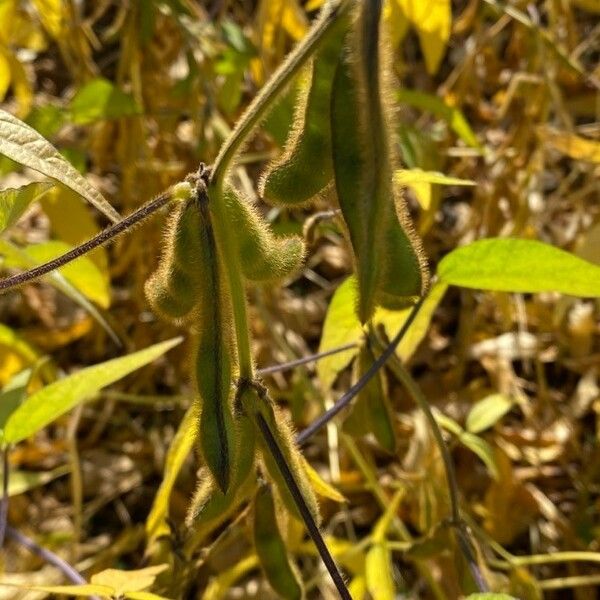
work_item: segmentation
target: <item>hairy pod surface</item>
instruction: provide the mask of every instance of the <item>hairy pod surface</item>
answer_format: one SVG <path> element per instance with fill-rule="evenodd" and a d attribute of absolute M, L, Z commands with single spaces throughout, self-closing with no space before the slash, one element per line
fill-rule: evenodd
<path fill-rule="evenodd" d="M 385 46 L 380 37 L 382 0 L 370 0 L 358 3 L 353 28 L 347 36 L 349 51 L 338 64 L 333 85 L 331 116 L 334 175 L 339 202 L 354 252 L 359 290 L 358 315 L 362 323 L 367 322 L 385 295 L 398 296 L 405 299 L 405 303 L 425 292 L 428 278 L 420 243 L 412 228 L 405 203 L 393 181 L 396 159 L 393 140 L 394 120 L 386 89 L 390 69 L 386 63 Z"/>
<path fill-rule="evenodd" d="M 164 249 L 157 269 L 145 284 L 145 294 L 152 309 L 163 319 L 179 324 L 190 323 L 195 317 L 195 310 L 199 298 L 203 292 L 202 273 L 206 259 L 210 259 L 206 238 L 202 232 L 201 216 L 197 208 L 195 198 L 178 203 L 168 221 L 164 238 Z"/>
<path fill-rule="evenodd" d="M 275 236 L 269 226 L 259 214 L 255 206 L 230 185 L 226 186 L 223 196 L 231 226 L 235 231 L 240 265 L 244 275 L 250 281 L 275 281 L 280 280 L 292 274 L 302 266 L 305 251 L 303 239 L 298 236 L 280 237 Z"/>
<path fill-rule="evenodd" d="M 256 416 L 261 415 L 272 433 L 286 461 L 315 521 L 320 523 L 320 516 L 317 498 L 315 494 L 303 465 L 301 455 L 293 439 L 293 430 L 288 418 L 276 407 L 266 392 L 259 392 L 255 386 L 247 386 L 240 394 L 239 398 L 243 411 L 253 422 L 256 428 L 256 438 L 261 457 L 270 479 L 275 483 L 277 490 L 289 512 L 301 522 L 302 518 L 283 476 L 267 444 L 264 439 Z"/>
<path fill-rule="evenodd" d="M 264 572 L 273 590 L 283 598 L 291 600 L 300 600 L 304 596 L 301 582 L 298 571 L 290 557 L 279 527 L 272 490 L 269 485 L 262 485 L 257 492 L 254 503 L 254 519 L 253 528 L 255 548 Z"/>
<path fill-rule="evenodd" d="M 222 492 L 227 491 L 235 458 L 235 439 L 232 409 L 234 389 L 232 384 L 236 359 L 232 331 L 232 310 L 222 274 L 221 261 L 216 243 L 206 196 L 201 194 L 197 203 L 197 208 L 200 219 L 200 227 L 197 233 L 201 232 L 206 259 L 202 271 L 202 293 L 199 297 L 198 316 L 198 334 L 194 370 L 196 386 L 200 401 L 199 448 L 208 467 Z"/>
<path fill-rule="evenodd" d="M 352 411 L 344 423 L 344 428 L 353 435 L 365 435 L 371 432 L 382 448 L 391 453 L 396 452 L 396 437 L 393 425 L 393 412 L 390 405 L 384 373 L 381 369 L 359 393 L 352 407 Z M 355 362 L 355 381 L 361 378 L 375 361 L 375 355 L 366 343 L 361 348 Z"/>
<path fill-rule="evenodd" d="M 290 206 L 303 204 L 322 194 L 332 180 L 333 174 L 331 152 L 330 107 L 332 82 L 349 21 L 347 15 L 342 15 L 324 38 L 314 56 L 310 68 L 310 75 L 298 97 L 292 126 L 283 153 L 268 166 L 259 184 L 260 195 L 270 203 Z"/>
<path fill-rule="evenodd" d="M 237 441 L 230 485 L 226 493 L 216 487 L 212 478 L 205 471 L 205 477 L 200 477 L 200 482 L 190 506 L 186 520 L 187 525 L 193 529 L 196 536 L 206 535 L 213 529 L 221 524 L 239 505 L 250 493 L 254 484 L 255 446 L 255 432 L 253 423 L 244 415 L 235 415 L 235 434 Z"/>

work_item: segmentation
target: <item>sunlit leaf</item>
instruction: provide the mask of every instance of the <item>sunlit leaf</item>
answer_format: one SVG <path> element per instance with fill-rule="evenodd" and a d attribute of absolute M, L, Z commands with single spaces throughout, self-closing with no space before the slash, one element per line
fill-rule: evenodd
<path fill-rule="evenodd" d="M 466 427 L 469 432 L 474 433 L 479 433 L 491 427 L 510 411 L 514 403 L 512 399 L 504 394 L 499 393 L 490 395 L 477 402 L 472 408 L 469 413 L 466 420 Z"/>
<path fill-rule="evenodd" d="M 1 232 L 13 225 L 31 204 L 36 201 L 52 187 L 52 184 L 48 182 L 36 182 L 17 188 L 4 190 L 0 191 L 0 232 Z"/>
<path fill-rule="evenodd" d="M 58 270 L 71 285 L 102 308 L 108 308 L 110 304 L 110 288 L 104 275 L 92 261 L 86 256 L 81 256 Z M 54 240 L 28 246 L 21 249 L 37 264 L 42 264 L 59 256 L 72 249 L 70 245 L 59 241 Z M 15 266 L 10 259 L 6 259 L 5 266 Z"/>
<path fill-rule="evenodd" d="M 420 44 L 425 60 L 427 71 L 431 74 L 435 74 L 444 55 L 451 30 L 452 13 L 451 8 L 451 0 L 396 0 L 402 12 L 416 30 L 419 38 Z"/>
<path fill-rule="evenodd" d="M 155 539 L 161 535 L 167 533 L 169 529 L 166 523 L 170 495 L 179 473 L 184 462 L 189 455 L 193 446 L 196 435 L 198 416 L 197 406 L 195 405 L 188 409 L 173 439 L 166 456 L 162 480 L 154 499 L 152 507 L 146 522 L 146 531 L 149 539 Z"/>
<path fill-rule="evenodd" d="M 10 416 L 5 427 L 5 442 L 16 443 L 32 435 L 80 403 L 92 397 L 101 389 L 154 360 L 181 342 L 181 338 L 175 338 L 123 357 L 110 360 L 81 370 L 49 385 L 29 396 Z"/>
<path fill-rule="evenodd" d="M 20 471 L 11 470 L 9 474 L 9 484 L 8 491 L 10 497 L 15 496 L 44 485 L 49 482 L 70 472 L 70 467 L 66 464 L 49 471 Z"/>
<path fill-rule="evenodd" d="M 476 289 L 530 293 L 553 291 L 583 297 L 600 297 L 600 266 L 594 265 L 574 255 L 553 246 L 534 240 L 506 238 L 489 238 L 459 248 L 446 255 L 439 264 L 437 272 L 441 281 L 447 284 Z"/>
<path fill-rule="evenodd" d="M 117 597 L 125 593 L 132 592 L 139 592 L 151 587 L 158 575 L 168 569 L 168 565 L 163 564 L 136 570 L 132 570 L 126 571 L 114 569 L 107 569 L 96 574 L 91 577 L 91 583 L 96 585 L 113 587 L 113 595 Z"/>
<path fill-rule="evenodd" d="M 401 88 L 396 93 L 396 97 L 399 103 L 404 104 L 408 104 L 417 108 L 430 112 L 439 118 L 444 120 L 455 133 L 461 139 L 469 146 L 475 148 L 480 148 L 480 145 L 473 131 L 468 122 L 460 110 L 456 107 L 446 104 L 444 100 L 434 95 L 415 90 Z"/>
<path fill-rule="evenodd" d="M 301 454 L 301 461 L 308 476 L 311 485 L 314 491 L 319 495 L 339 503 L 347 502 L 347 499 L 336 489 L 330 484 L 323 480 L 319 474 Z"/>
<path fill-rule="evenodd" d="M 116 222 L 120 220 L 120 216 L 95 188 L 91 186 L 79 172 L 59 154 L 55 148 L 32 128 L 9 113 L 0 109 L 0 153 L 23 165 L 28 167 L 62 183 L 85 198 L 112 221 Z"/>
<path fill-rule="evenodd" d="M 63 4 L 62 0 L 33 0 L 33 4 L 38 12 L 41 21 L 44 27 L 55 39 L 59 37 L 63 30 L 63 21 L 64 17 L 63 12 Z"/>
<path fill-rule="evenodd" d="M 600 142 L 595 140 L 587 139 L 572 133 L 564 131 L 559 131 L 549 127 L 540 128 L 540 135 L 543 141 L 548 144 L 553 148 L 574 159 L 596 163 L 600 163 Z"/>
<path fill-rule="evenodd" d="M 106 79 L 98 78 L 87 83 L 77 91 L 69 105 L 71 120 L 77 124 L 87 124 L 104 119 L 112 119 L 139 114 L 140 111 L 131 95 L 124 92 Z"/>
<path fill-rule="evenodd" d="M 98 596 L 104 598 L 112 598 L 113 587 L 111 587 L 89 584 L 84 584 L 80 585 L 50 586 L 17 586 L 32 591 L 44 592 L 50 594 L 64 594 L 70 596 L 82 597 L 83 596 Z M 6 584 L 0 584 L 1 585 L 8 585 Z"/>
<path fill-rule="evenodd" d="M 392 571 L 391 554 L 384 543 L 378 543 L 373 545 L 367 553 L 366 562 L 366 578 L 367 588 L 373 599 L 380 600 L 395 600 L 396 596 Z"/>

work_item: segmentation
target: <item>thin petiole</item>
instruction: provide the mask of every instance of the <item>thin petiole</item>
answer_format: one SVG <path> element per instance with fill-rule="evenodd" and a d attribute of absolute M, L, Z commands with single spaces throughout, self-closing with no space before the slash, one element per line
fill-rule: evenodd
<path fill-rule="evenodd" d="M 5 290 L 25 284 L 64 266 L 74 260 L 96 248 L 105 244 L 126 231 L 136 224 L 144 220 L 165 206 L 171 199 L 171 192 L 167 191 L 147 203 L 120 221 L 106 228 L 94 237 L 64 254 L 44 264 L 19 274 L 0 280 L 0 291 Z"/>
<path fill-rule="evenodd" d="M 294 368 L 311 362 L 315 362 L 321 359 L 356 347 L 356 343 L 352 342 L 323 352 L 314 354 L 281 364 L 274 365 L 257 370 L 257 375 L 262 376 L 289 370 Z"/>
<path fill-rule="evenodd" d="M 258 412 L 256 416 L 258 425 L 273 457 L 303 519 L 310 535 L 340 595 L 343 600 L 352 600 L 349 592 L 338 568 L 324 540 L 288 465 L 284 456 L 275 438 L 263 416 Z"/>
<path fill-rule="evenodd" d="M 416 317 L 423 303 L 425 298 L 421 297 L 416 303 L 399 331 L 379 357 L 373 363 L 364 375 L 328 410 L 316 419 L 306 428 L 297 435 L 296 442 L 298 445 L 302 445 L 313 435 L 323 427 L 352 401 L 352 400 L 367 384 L 391 356 Z"/>

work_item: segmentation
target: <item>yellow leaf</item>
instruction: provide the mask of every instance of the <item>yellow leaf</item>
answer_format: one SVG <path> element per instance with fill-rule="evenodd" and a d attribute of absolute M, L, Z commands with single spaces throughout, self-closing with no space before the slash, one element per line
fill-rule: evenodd
<path fill-rule="evenodd" d="M 2 583 L 1 585 L 10 585 L 10 587 L 17 587 L 33 591 L 44 592 L 50 594 L 63 594 L 73 596 L 91 596 L 95 595 L 104 598 L 113 598 L 113 588 L 107 586 L 84 584 L 80 585 L 62 586 L 13 586 L 9 584 Z"/>
<path fill-rule="evenodd" d="M 258 556 L 253 554 L 241 560 L 233 567 L 224 571 L 220 572 L 218 576 L 213 578 L 209 583 L 202 596 L 202 600 L 220 600 L 225 597 L 232 585 L 250 571 L 259 567 Z"/>
<path fill-rule="evenodd" d="M 6 51 L 4 48 L 0 48 L 0 101 L 3 101 L 5 97 L 9 87 L 11 79 L 11 74 L 10 63 L 8 59 Z"/>
<path fill-rule="evenodd" d="M 99 228 L 86 205 L 81 202 L 80 196 L 65 186 L 58 185 L 41 198 L 40 203 L 44 211 L 49 218 L 54 237 L 73 246 L 77 245 L 89 239 L 99 232 Z M 106 249 L 101 247 L 87 254 L 100 270 L 108 285 L 109 280 L 108 259 Z"/>
<path fill-rule="evenodd" d="M 105 278 L 96 265 L 87 256 L 81 256 L 74 261 L 66 265 L 59 270 L 70 284 L 85 296 L 103 308 L 108 308 L 110 304 L 110 289 Z M 72 246 L 55 240 L 33 245 L 24 248 L 24 252 L 38 264 L 46 262 L 70 250 Z"/>
<path fill-rule="evenodd" d="M 539 130 L 541 138 L 555 149 L 576 160 L 582 160 L 595 163 L 600 163 L 600 142 L 583 138 L 571 133 L 558 131 L 549 127 L 544 127 Z"/>
<path fill-rule="evenodd" d="M 366 579 L 368 591 L 375 600 L 395 600 L 395 589 L 392 572 L 391 555 L 385 544 L 381 543 L 374 544 L 367 554 L 366 561 Z"/>
<path fill-rule="evenodd" d="M 39 359 L 39 353 L 14 331 L 8 327 L 0 323 L 0 385 L 4 385 L 17 373 L 27 366 L 33 365 Z"/>
<path fill-rule="evenodd" d="M 596 14 L 600 14 L 600 0 L 571 0 L 574 5 L 582 9 Z"/>
<path fill-rule="evenodd" d="M 300 40 L 306 34 L 308 27 L 308 23 L 306 15 L 296 0 L 285 0 L 282 17 L 282 25 L 286 32 L 296 41 Z"/>
<path fill-rule="evenodd" d="M 431 74 L 435 74 L 443 57 L 451 30 L 451 0 L 396 0 L 402 12 L 416 30 L 419 38 L 421 48 L 424 55 L 427 71 Z"/>
<path fill-rule="evenodd" d="M 91 579 L 92 584 L 102 586 L 110 586 L 113 591 L 113 596 L 119 596 L 129 592 L 139 592 L 151 587 L 158 575 L 168 569 L 168 565 L 164 564 L 137 570 L 125 571 L 113 569 L 107 569 L 92 576 Z"/>
<path fill-rule="evenodd" d="M 157 492 L 149 515 L 146 522 L 146 532 L 150 540 L 156 539 L 161 535 L 169 532 L 166 523 L 166 518 L 168 511 L 169 498 L 178 475 L 185 460 L 191 451 L 196 435 L 196 426 L 198 418 L 197 407 L 193 405 L 186 413 L 175 435 L 167 453 L 162 481 Z"/>
<path fill-rule="evenodd" d="M 63 26 L 63 13 L 62 0 L 33 0 L 33 3 L 40 17 L 40 19 L 45 29 L 56 39 L 59 37 L 62 32 Z"/>
<path fill-rule="evenodd" d="M 339 503 L 347 502 L 347 499 L 331 485 L 322 479 L 318 473 L 301 454 L 301 462 L 302 462 L 309 479 L 311 485 L 314 491 L 319 495 Z"/>
<path fill-rule="evenodd" d="M 33 99 L 33 91 L 25 70 L 21 64 L 14 55 L 9 54 L 8 59 L 10 70 L 12 86 L 18 107 L 17 116 L 24 118 L 30 111 Z"/>

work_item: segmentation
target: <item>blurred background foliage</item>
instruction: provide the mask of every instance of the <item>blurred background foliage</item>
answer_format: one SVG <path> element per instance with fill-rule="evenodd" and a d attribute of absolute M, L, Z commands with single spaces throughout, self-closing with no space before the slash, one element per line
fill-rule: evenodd
<path fill-rule="evenodd" d="M 394 45 L 401 156 L 408 173 L 406 194 L 433 267 L 452 247 L 483 237 L 510 236 L 541 239 L 600 264 L 600 93 L 600 5 L 597 0 L 427 0 L 387 0 L 386 15 Z M 526 295 L 442 289 L 408 346 L 399 348 L 447 432 L 463 498 L 491 578 L 519 598 L 597 598 L 600 580 L 593 562 L 540 558 L 536 555 L 600 550 L 599 303 L 552 294 Z M 321 2 L 313 0 L 131 0 L 0 0 L 0 95 L 4 107 L 39 131 L 125 215 L 214 156 L 239 115 L 296 41 L 304 36 Z M 164 474 L 166 454 L 191 398 L 186 372 L 189 347 L 185 342 L 154 365 L 142 369 L 11 451 L 10 523 L 90 574 L 110 566 L 137 568 L 166 547 L 146 546 L 145 522 Z M 332 426 L 305 449 L 309 462 L 346 497 L 347 503 L 322 500 L 326 535 L 360 599 L 386 569 L 405 598 L 458 598 L 463 570 L 440 522 L 449 514 L 441 459 L 424 421 L 390 369 L 384 376 L 399 447 L 387 453 L 369 437 L 352 437 Z M 64 280 L 33 284 L 0 296 L 0 384 L 7 390 L 24 369 L 34 369 L 33 388 L 71 371 L 147 346 L 182 333 L 158 320 L 147 308 L 142 285 L 157 264 L 163 215 L 63 270 Z M 259 367 L 286 361 L 357 338 L 344 322 L 354 303 L 343 284 L 353 265 L 339 227 L 326 221 L 312 224 L 306 269 L 283 287 L 254 286 L 249 292 L 255 358 Z M 29 267 L 84 241 L 108 223 L 64 186 L 39 184 L 44 195 L 0 240 L 3 270 Z M 208 535 L 193 585 L 198 598 L 269 597 L 243 518 Z M 275 398 L 289 408 L 299 429 L 352 382 L 351 352 L 318 364 L 267 377 Z M 261 169 L 280 150 L 290 124 L 296 87 L 290 88 L 244 151 L 233 174 L 238 185 L 252 198 Z M 59 583 L 58 572 L 9 542 L 1 557 L 7 582 Z M 312 597 L 335 597 L 311 547 L 297 530 L 288 535 Z M 177 532 L 194 489 L 197 460 L 189 455 L 171 481 L 170 518 Z M 299 231 L 312 211 L 263 207 L 278 232 Z M 5 157 L 0 159 L 1 188 L 18 187 L 37 178 Z M 433 182 L 419 172 L 434 171 L 456 179 Z M 168 548 L 176 554 L 179 540 L 173 532 Z M 381 543 L 393 553 L 378 560 Z M 376 600 L 394 597 L 384 588 Z M 327 198 L 316 209 L 329 209 Z"/>

